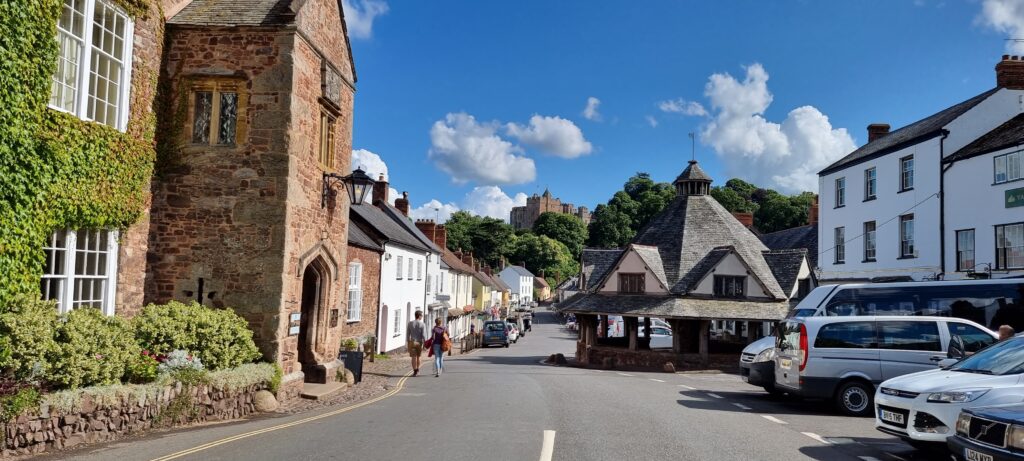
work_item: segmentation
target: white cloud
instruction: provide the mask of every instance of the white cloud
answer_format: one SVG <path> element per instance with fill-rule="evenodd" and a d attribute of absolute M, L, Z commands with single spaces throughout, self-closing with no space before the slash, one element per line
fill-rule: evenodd
<path fill-rule="evenodd" d="M 659 123 L 658 120 L 654 117 L 650 115 L 646 115 L 645 118 L 646 122 L 653 128 L 657 127 Z"/>
<path fill-rule="evenodd" d="M 564 158 L 574 158 L 588 154 L 592 151 L 592 144 L 585 140 L 582 132 L 572 121 L 556 116 L 547 116 L 533 115 L 529 121 L 529 127 L 512 123 L 506 124 L 506 130 L 509 136 L 515 137 L 525 144 L 532 146 L 547 153 Z"/>
<path fill-rule="evenodd" d="M 366 149 L 355 149 L 352 151 L 351 166 L 351 171 L 360 168 L 375 181 L 382 175 L 386 181 L 388 178 L 388 168 L 386 164 L 380 156 Z"/>
<path fill-rule="evenodd" d="M 593 121 L 602 121 L 602 116 L 598 111 L 598 107 L 602 102 L 597 98 L 592 96 L 588 97 L 586 106 L 582 112 L 582 115 L 587 119 Z"/>
<path fill-rule="evenodd" d="M 439 120 L 434 123 L 430 131 L 432 146 L 427 155 L 443 171 L 449 174 L 455 183 L 462 184 L 472 181 L 484 184 L 518 184 L 533 181 L 536 176 L 536 168 L 533 160 L 517 154 L 521 153 L 522 149 L 496 135 L 497 123 L 477 123 L 473 116 L 465 113 L 448 113 L 444 120 Z"/>
<path fill-rule="evenodd" d="M 984 0 L 982 4 L 982 11 L 976 21 L 1006 35 L 1006 38 L 1015 39 L 1024 38 L 1024 3 L 1019 0 Z M 1024 42 L 1009 40 L 1006 43 L 1006 50 L 1011 53 L 1024 54 Z"/>
<path fill-rule="evenodd" d="M 367 38 L 371 37 L 373 23 L 377 16 L 383 15 L 389 11 L 389 6 L 385 1 L 379 0 L 342 0 L 343 10 L 346 24 L 349 35 L 355 38 Z"/>
<path fill-rule="evenodd" d="M 788 192 L 817 189 L 817 172 L 835 160 L 856 149 L 853 140 L 846 129 L 832 127 L 827 117 L 811 105 L 793 109 L 781 123 L 770 122 L 762 115 L 774 99 L 767 86 L 768 74 L 759 63 L 746 67 L 746 78 L 741 82 L 728 74 L 713 74 L 704 88 L 712 109 L 712 120 L 705 125 L 701 134 L 702 142 L 712 147 L 723 162 L 728 176 L 744 178 L 754 183 L 772 186 Z"/>
<path fill-rule="evenodd" d="M 462 210 L 481 216 L 487 216 L 508 221 L 511 208 L 515 206 L 522 206 L 526 204 L 527 195 L 520 192 L 513 197 L 509 196 L 497 186 L 477 186 L 463 197 L 461 206 L 453 202 L 443 203 L 437 199 L 433 199 L 410 211 L 410 216 L 415 219 L 435 219 L 442 223 L 447 221 L 453 213 Z"/>
<path fill-rule="evenodd" d="M 666 100 L 658 102 L 657 106 L 661 111 L 669 113 L 677 113 L 690 116 L 705 116 L 709 114 L 704 107 L 698 102 L 683 100 L 681 97 L 674 100 Z"/>

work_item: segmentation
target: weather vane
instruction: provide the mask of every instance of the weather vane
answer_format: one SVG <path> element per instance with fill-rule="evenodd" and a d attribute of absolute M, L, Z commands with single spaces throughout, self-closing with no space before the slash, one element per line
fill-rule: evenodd
<path fill-rule="evenodd" d="M 691 160 L 695 161 L 695 133 L 693 132 L 689 132 L 688 135 L 691 140 Z"/>

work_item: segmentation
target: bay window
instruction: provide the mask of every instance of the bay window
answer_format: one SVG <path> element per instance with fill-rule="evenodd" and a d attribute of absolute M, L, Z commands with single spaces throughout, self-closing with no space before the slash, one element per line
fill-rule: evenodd
<path fill-rule="evenodd" d="M 113 230 L 60 230 L 52 233 L 44 246 L 45 258 L 44 271 L 40 281 L 41 295 L 43 299 L 56 301 L 59 312 L 67 312 L 79 308 L 96 308 L 108 315 L 112 315 L 115 309 L 114 302 L 117 270 L 118 232 Z"/>

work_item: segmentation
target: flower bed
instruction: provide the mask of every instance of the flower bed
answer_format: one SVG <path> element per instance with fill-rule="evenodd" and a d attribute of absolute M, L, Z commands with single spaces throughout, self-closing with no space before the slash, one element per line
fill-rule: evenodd
<path fill-rule="evenodd" d="M 5 423 L 0 432 L 0 457 L 23 455 L 71 447 L 81 444 L 108 441 L 155 427 L 170 427 L 200 422 L 233 419 L 250 415 L 256 411 L 256 393 L 263 390 L 273 390 L 280 377 L 279 367 L 269 364 L 247 364 L 231 369 L 178 376 L 164 374 L 155 382 L 147 384 L 121 384 L 61 391 L 42 396 L 40 404 Z"/>

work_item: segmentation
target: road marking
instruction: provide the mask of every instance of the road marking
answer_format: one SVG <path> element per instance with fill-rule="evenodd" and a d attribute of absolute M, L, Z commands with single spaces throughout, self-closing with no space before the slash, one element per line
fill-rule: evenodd
<path fill-rule="evenodd" d="M 749 411 L 753 408 L 747 406 L 740 403 L 733 403 L 733 405 L 743 410 Z"/>
<path fill-rule="evenodd" d="M 901 461 L 907 461 L 907 459 L 897 455 L 890 453 L 884 453 L 888 456 Z"/>
<path fill-rule="evenodd" d="M 780 424 L 788 424 L 788 423 L 782 420 L 770 415 L 763 415 L 763 414 L 759 416 L 761 416 L 766 419 L 773 422 Z"/>
<path fill-rule="evenodd" d="M 540 461 L 551 461 L 553 454 L 554 443 L 556 431 L 552 430 L 545 430 L 543 434 L 543 440 L 541 453 L 540 457 Z"/>
<path fill-rule="evenodd" d="M 687 385 L 681 384 L 678 385 L 678 386 L 688 390 L 698 390 L 695 388 Z"/>
<path fill-rule="evenodd" d="M 802 434 L 819 442 L 828 445 L 832 445 L 832 443 L 822 437 L 821 436 L 814 433 L 808 432 L 801 432 Z"/>
<path fill-rule="evenodd" d="M 385 399 L 393 396 L 402 391 L 405 381 L 410 377 L 412 372 L 410 371 L 403 376 L 392 390 L 375 398 L 326 413 L 311 417 L 262 429 L 240 434 L 204 444 L 188 449 L 157 458 L 151 461 L 167 461 L 179 458 L 235 441 L 315 421 L 347 412 Z"/>
<path fill-rule="evenodd" d="M 869 456 L 859 456 L 858 458 L 864 461 L 880 461 L 879 459 Z"/>
<path fill-rule="evenodd" d="M 664 383 L 665 381 L 660 379 L 648 378 L 652 381 L 657 382 Z"/>
<path fill-rule="evenodd" d="M 710 393 L 707 393 L 708 396 L 718 399 L 723 399 L 723 397 L 717 394 L 708 392 Z"/>
<path fill-rule="evenodd" d="M 630 374 L 619 372 L 616 374 L 627 377 L 630 377 L 635 376 Z"/>

